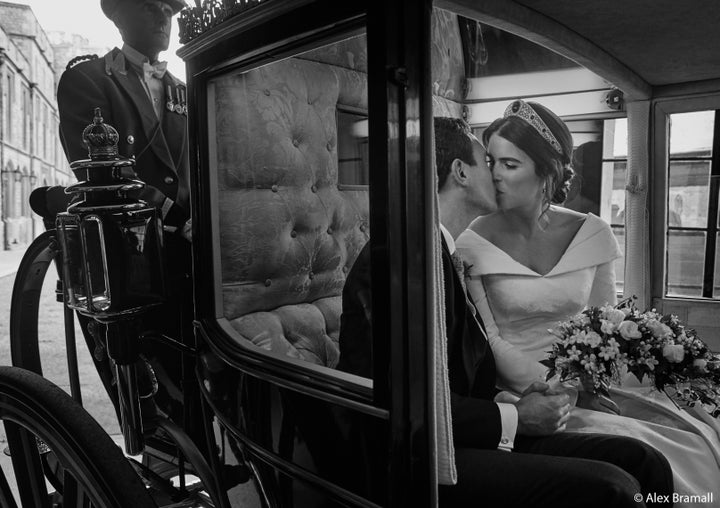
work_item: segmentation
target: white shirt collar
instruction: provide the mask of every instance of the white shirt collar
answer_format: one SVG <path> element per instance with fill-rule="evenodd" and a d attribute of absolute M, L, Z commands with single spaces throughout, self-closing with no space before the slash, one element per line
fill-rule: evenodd
<path fill-rule="evenodd" d="M 131 46 L 126 43 L 124 43 L 121 49 L 128 61 L 135 66 L 141 69 L 143 62 L 151 63 L 147 57 Z"/>
<path fill-rule="evenodd" d="M 443 236 L 448 247 L 448 249 L 451 255 L 455 252 L 456 248 L 455 242 L 452 236 L 446 228 L 441 224 L 439 224 L 441 232 Z"/>

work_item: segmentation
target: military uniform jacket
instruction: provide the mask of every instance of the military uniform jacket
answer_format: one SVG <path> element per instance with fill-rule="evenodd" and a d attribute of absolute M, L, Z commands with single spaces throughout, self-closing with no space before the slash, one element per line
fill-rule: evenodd
<path fill-rule="evenodd" d="M 119 133 L 118 153 L 124 157 L 136 156 L 136 171 L 140 179 L 159 190 L 169 201 L 155 198 L 151 204 L 161 208 L 166 225 L 180 227 L 190 218 L 189 193 L 189 160 L 186 116 L 165 110 L 162 120 L 158 120 L 151 102 L 138 76 L 129 65 L 120 49 L 115 48 L 103 57 L 80 63 L 67 69 L 61 77 L 57 92 L 60 121 L 60 136 L 62 145 L 69 161 L 88 158 L 88 151 L 82 140 L 82 133 L 85 127 L 92 122 L 95 107 L 101 108 L 104 121 L 114 127 Z M 167 71 L 162 82 L 165 91 L 169 85 L 173 92 L 184 84 Z"/>

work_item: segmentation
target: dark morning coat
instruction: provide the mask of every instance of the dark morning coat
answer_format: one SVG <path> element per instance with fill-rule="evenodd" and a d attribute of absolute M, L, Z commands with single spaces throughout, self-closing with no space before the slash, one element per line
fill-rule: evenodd
<path fill-rule="evenodd" d="M 482 330 L 482 321 L 472 313 L 472 305 L 467 298 L 453 264 L 448 248 L 442 240 L 442 262 L 445 285 L 445 296 L 449 373 L 451 393 L 451 406 L 454 440 L 457 447 L 496 449 L 499 443 L 502 429 L 499 407 L 492 400 L 496 393 L 495 382 L 496 372 L 493 354 Z M 340 345 L 340 359 L 337 369 L 366 377 L 372 377 L 372 343 L 370 283 L 370 250 L 368 242 L 360 253 L 348 276 L 343 292 L 343 309 L 341 318 Z"/>
<path fill-rule="evenodd" d="M 140 179 L 160 191 L 164 196 L 173 200 L 174 204 L 164 218 L 166 225 L 180 227 L 190 218 L 189 195 L 189 160 L 186 116 L 165 110 L 162 123 L 158 121 L 151 102 L 138 77 L 117 47 L 103 57 L 76 64 L 63 73 L 59 82 L 57 95 L 60 120 L 60 140 L 69 161 L 88 158 L 88 152 L 82 141 L 81 135 L 85 127 L 92 122 L 95 107 L 100 107 L 104 121 L 117 129 L 119 136 L 118 150 L 122 157 L 136 157 L 136 171 Z M 174 95 L 177 86 L 185 86 L 167 71 L 163 79 L 164 90 L 170 85 Z M 150 200 L 156 206 L 162 206 L 162 200 Z"/>

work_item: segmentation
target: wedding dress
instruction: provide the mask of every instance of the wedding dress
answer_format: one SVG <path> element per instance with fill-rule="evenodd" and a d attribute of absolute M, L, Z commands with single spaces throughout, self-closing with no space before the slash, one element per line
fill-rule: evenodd
<path fill-rule="evenodd" d="M 547 274 L 542 275 L 519 263 L 495 245 L 471 230 L 464 231 L 457 240 L 457 247 L 466 265 L 466 281 L 473 300 L 484 322 L 498 364 L 498 387 L 519 394 L 534 380 L 545 381 L 547 368 L 537 362 L 545 357 L 555 339 L 550 332 L 558 323 L 580 312 L 587 305 L 615 304 L 616 297 L 613 262 L 620 254 L 616 241 L 608 225 L 595 215 L 589 214 L 558 263 Z M 679 498 L 675 506 L 720 506 L 720 424 L 699 409 L 694 416 L 679 408 L 663 393 L 628 376 L 621 387 L 611 391 L 612 400 L 620 407 L 622 416 L 573 407 L 567 431 L 623 435 L 634 437 L 652 445 L 664 454 L 672 466 L 676 493 L 686 496 L 699 496 L 713 492 L 713 503 L 694 504 L 685 502 L 689 498 Z"/>

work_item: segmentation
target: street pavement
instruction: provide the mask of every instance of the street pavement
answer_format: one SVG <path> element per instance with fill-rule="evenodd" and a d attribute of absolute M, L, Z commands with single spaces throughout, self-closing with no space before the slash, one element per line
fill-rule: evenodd
<path fill-rule="evenodd" d="M 65 360 L 66 352 L 62 305 L 56 301 L 55 288 L 57 278 L 54 268 L 50 267 L 41 293 L 40 314 L 38 324 L 38 330 L 40 353 L 43 364 L 43 375 L 68 392 L 70 391 Z M 123 440 L 113 407 L 98 377 L 89 352 L 82 339 L 81 331 L 76 327 L 78 363 L 84 407 L 100 424 L 113 439 L 115 443 L 122 447 Z M 10 301 L 16 273 L 25 249 L 9 251 L 0 251 L 0 365 L 11 365 L 9 334 Z M 252 480 L 231 489 L 228 493 L 232 506 L 241 506 L 245 508 L 260 508 L 260 501 Z M 10 458 L 5 452 L 7 445 L 4 429 L 0 421 L 0 469 L 7 475 L 11 488 L 15 489 L 15 482 Z"/>
<path fill-rule="evenodd" d="M 62 305 L 56 301 L 55 294 L 56 274 L 51 266 L 42 291 L 38 327 L 40 355 L 43 362 L 43 375 L 68 392 L 70 391 L 65 360 L 66 353 Z M 97 375 L 89 353 L 81 340 L 78 340 L 78 360 L 84 407 L 101 425 L 117 444 L 122 444 L 122 438 L 112 406 Z M 11 365 L 9 334 L 9 323 L 11 296 L 16 272 L 25 251 L 21 250 L 0 251 L 0 365 Z M 0 422 L 0 467 L 7 476 L 11 486 L 15 488 L 10 459 L 6 453 L 7 444 L 4 429 Z"/>

